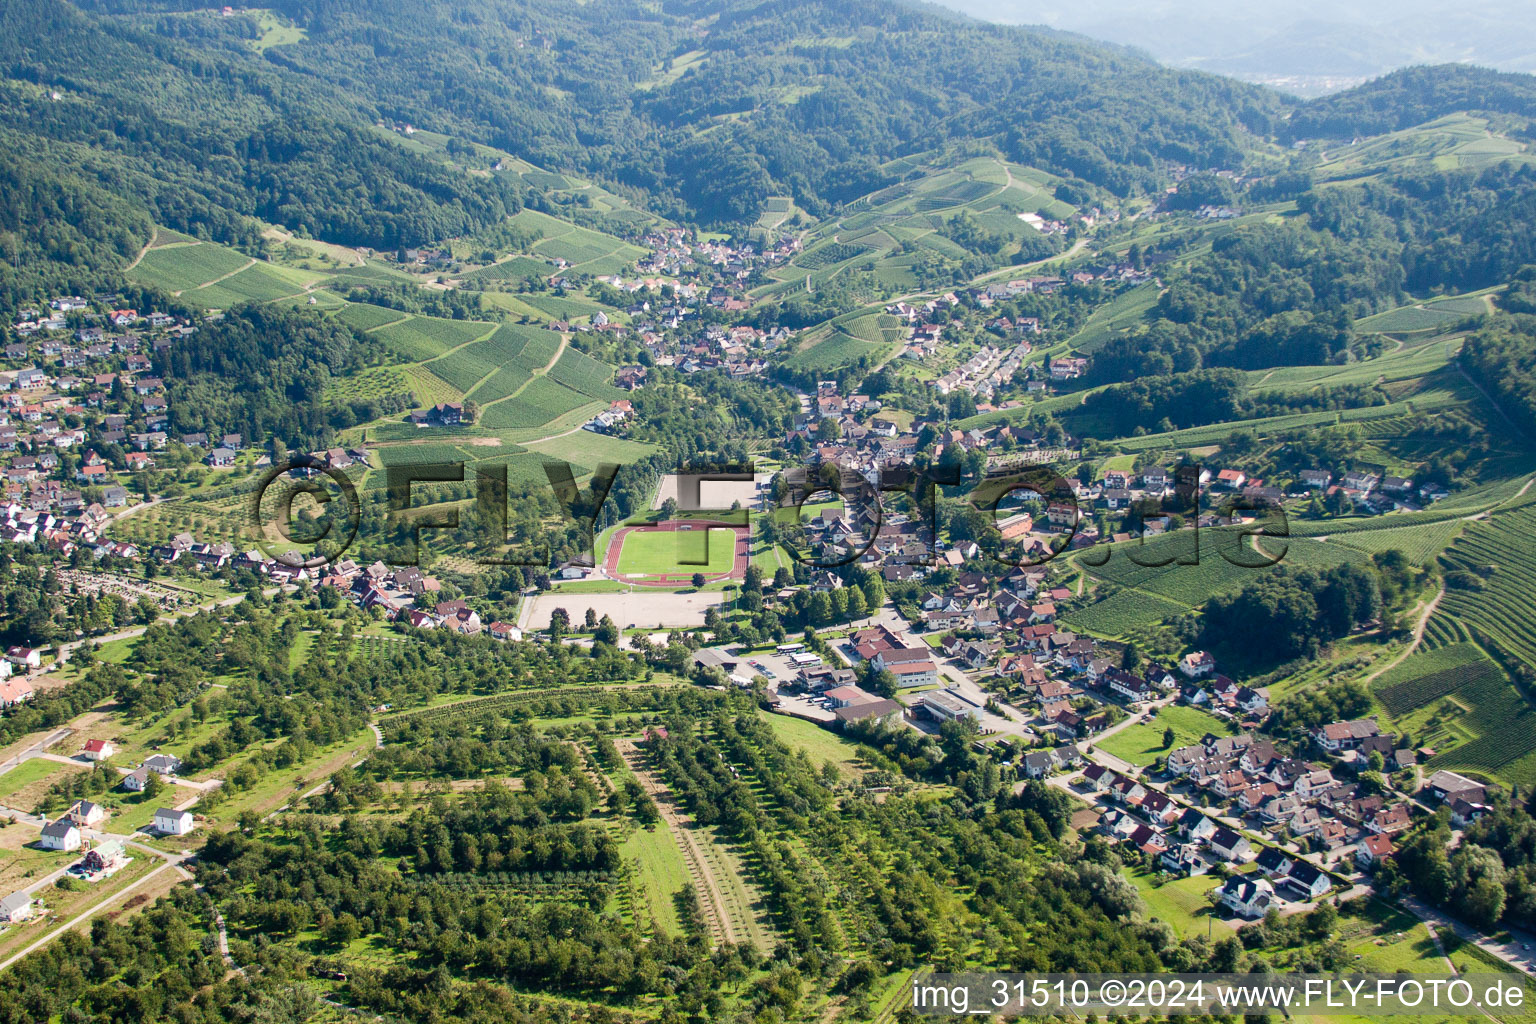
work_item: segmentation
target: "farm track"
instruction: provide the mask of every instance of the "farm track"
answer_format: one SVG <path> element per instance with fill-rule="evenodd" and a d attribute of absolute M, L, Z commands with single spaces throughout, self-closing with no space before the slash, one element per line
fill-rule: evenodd
<path fill-rule="evenodd" d="M 1368 687 L 1375 679 L 1399 665 L 1415 652 L 1421 644 L 1429 621 L 1445 594 L 1445 587 L 1441 584 L 1436 594 L 1423 608 L 1412 630 L 1412 640 L 1398 656 L 1366 676 L 1362 682 Z"/>
<path fill-rule="evenodd" d="M 218 284 L 252 267 L 256 266 L 259 261 L 254 258 L 249 258 L 247 263 L 228 273 L 219 276 L 214 279 L 184 290 L 173 292 L 173 296 L 179 297 L 187 291 L 195 291 Z"/>
<path fill-rule="evenodd" d="M 155 241 L 158 236 L 158 228 L 152 228 L 151 236 L 144 246 L 141 248 L 132 261 L 123 268 L 124 273 L 137 267 L 144 257 L 147 252 L 154 246 Z"/>
<path fill-rule="evenodd" d="M 665 784 L 651 772 L 631 740 L 625 738 L 616 741 L 616 746 L 648 795 L 652 798 L 662 819 L 678 846 L 695 886 L 707 925 L 715 943 L 741 941 L 733 925 L 724 890 L 714 873 L 705 853 L 694 838 L 695 825 L 685 820 L 684 813 Z M 737 908 L 749 914 L 751 908 Z"/>
<path fill-rule="evenodd" d="M 444 351 L 428 360 L 424 360 L 417 364 L 429 369 L 431 363 L 440 361 L 469 346 L 485 341 L 495 334 L 500 325 L 492 324 L 490 330 L 481 335 L 469 339 Z"/>
<path fill-rule="evenodd" d="M 368 334 L 372 334 L 387 327 L 397 325 L 413 318 L 414 314 L 408 313 L 403 313 L 399 318 L 364 330 L 363 333 Z"/>

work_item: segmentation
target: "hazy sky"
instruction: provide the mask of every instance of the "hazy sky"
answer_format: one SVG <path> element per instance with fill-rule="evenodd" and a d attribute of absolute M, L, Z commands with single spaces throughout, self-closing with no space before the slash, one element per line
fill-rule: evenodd
<path fill-rule="evenodd" d="M 1298 0 L 1262 3 L 1251 0 L 936 0 L 975 17 L 1008 24 L 1044 25 L 1144 49 L 1165 63 L 1299 87 L 1310 93 L 1330 83 L 1345 85 L 1406 65 L 1466 61 L 1513 71 L 1536 72 L 1536 3 L 1531 0 Z"/>

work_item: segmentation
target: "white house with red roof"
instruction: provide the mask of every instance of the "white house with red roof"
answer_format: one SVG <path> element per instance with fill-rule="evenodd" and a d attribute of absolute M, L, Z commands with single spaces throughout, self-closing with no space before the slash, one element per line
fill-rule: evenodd
<path fill-rule="evenodd" d="M 116 752 L 116 748 L 109 740 L 97 739 L 92 739 L 87 741 L 82 750 L 80 756 L 89 761 L 98 762 L 108 759 Z"/>

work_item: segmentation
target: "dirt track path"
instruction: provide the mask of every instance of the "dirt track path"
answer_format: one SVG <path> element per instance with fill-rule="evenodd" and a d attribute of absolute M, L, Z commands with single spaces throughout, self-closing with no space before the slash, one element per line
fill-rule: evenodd
<path fill-rule="evenodd" d="M 138 266 L 148 251 L 153 247 L 158 235 L 158 229 L 153 229 L 149 240 L 139 251 L 132 261 L 123 268 L 124 273 Z"/>
<path fill-rule="evenodd" d="M 1412 630 L 1412 641 L 1398 656 L 1385 665 L 1375 670 L 1362 681 L 1367 686 L 1377 678 L 1406 660 L 1420 645 L 1429 620 L 1436 609 L 1445 592 L 1443 583 L 1436 594 L 1424 607 Z"/>
<path fill-rule="evenodd" d="M 670 791 L 646 766 L 640 752 L 629 738 L 616 740 L 616 746 L 648 795 L 655 801 L 660 816 L 677 843 L 697 890 L 706 922 L 714 941 L 736 943 L 742 939 L 735 934 L 722 889 L 711 868 L 708 860 L 694 838 L 694 825 L 685 819 L 681 808 L 676 804 Z"/>
<path fill-rule="evenodd" d="M 484 404 L 481 408 L 482 412 L 491 406 L 516 399 L 537 378 L 548 374 L 567 350 L 570 334 L 562 333 L 555 354 L 543 368 L 531 370 L 529 379 L 508 395 Z"/>
<path fill-rule="evenodd" d="M 230 272 L 191 288 L 173 292 L 173 296 L 179 297 L 187 291 L 194 291 L 212 286 L 222 282 L 256 265 L 258 261 L 251 257 L 247 263 Z"/>

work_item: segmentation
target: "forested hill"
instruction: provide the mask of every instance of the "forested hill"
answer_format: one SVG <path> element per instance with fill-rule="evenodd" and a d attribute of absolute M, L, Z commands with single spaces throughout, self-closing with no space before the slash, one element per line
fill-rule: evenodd
<path fill-rule="evenodd" d="M 1347 91 L 1314 100 L 1294 112 L 1279 134 L 1289 140 L 1316 138 L 1348 139 L 1402 130 L 1455 112 L 1472 111 L 1536 118 L 1536 76 L 1498 72 L 1483 68 L 1454 65 L 1415 67 L 1398 71 Z"/>
<path fill-rule="evenodd" d="M 178 26 L 134 19 L 102 19 L 85 14 L 60 0 L 5 0 L 0 9 L 0 147 L 96 183 L 143 206 L 162 224 L 233 242 L 244 241 L 252 216 L 348 244 L 389 247 L 473 231 L 521 208 L 520 198 L 497 179 L 467 177 L 404 150 L 370 130 L 375 112 L 355 95 L 262 61 L 248 46 L 207 45 L 179 38 Z"/>
<path fill-rule="evenodd" d="M 1159 161 L 1216 167 L 1236 165 L 1253 132 L 1270 134 L 1283 110 L 1274 93 L 1212 76 L 1171 71 L 1135 56 L 1052 34 L 976 23 L 879 0 L 684 0 L 654 8 L 617 0 L 572 4 L 555 0 L 274 0 L 272 6 L 304 30 L 305 38 L 251 54 L 248 19 L 168 12 L 194 4 L 160 0 L 94 0 L 86 6 L 161 37 L 180 37 L 202 48 L 285 72 L 283 91 L 311 82 L 355 99 L 361 109 L 503 148 L 549 168 L 575 170 L 642 191 L 669 214 L 719 221 L 752 220 L 770 194 L 789 194 L 815 215 L 888 182 L 879 163 L 954 139 L 995 138 L 1012 158 L 1127 193 L 1160 183 Z M 54 44 L 45 34 L 29 33 L 12 48 L 44 50 Z"/>

